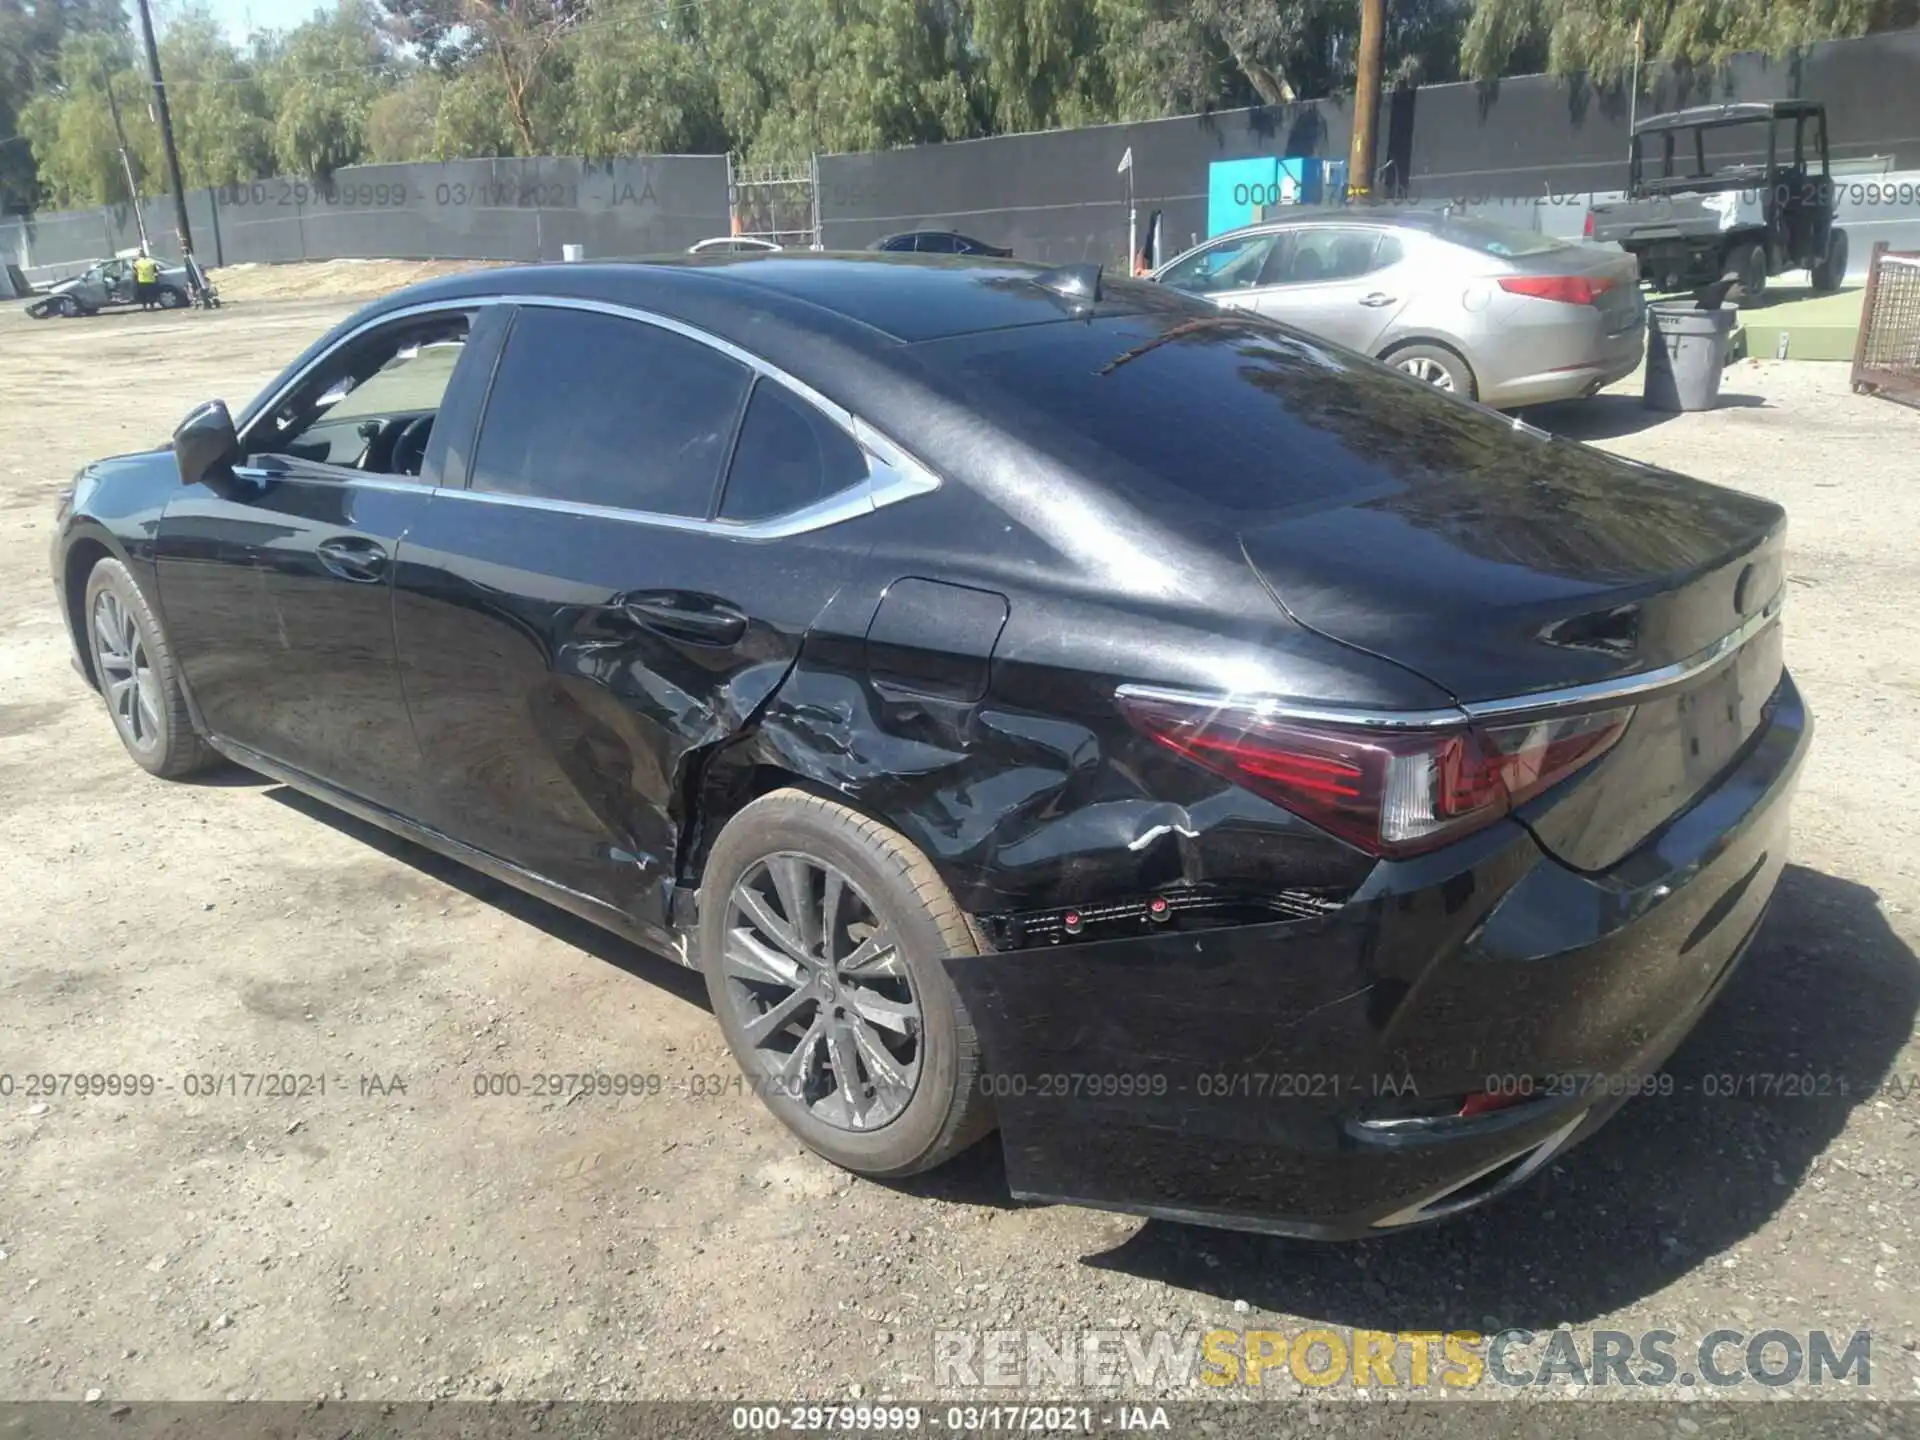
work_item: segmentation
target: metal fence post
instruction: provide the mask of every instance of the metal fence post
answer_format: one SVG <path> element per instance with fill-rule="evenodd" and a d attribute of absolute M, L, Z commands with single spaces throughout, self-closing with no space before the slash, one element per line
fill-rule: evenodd
<path fill-rule="evenodd" d="M 1890 247 L 1889 242 L 1880 239 L 1872 248 L 1862 301 L 1861 316 L 1856 338 L 1856 349 L 1850 378 L 1852 389 L 1861 390 L 1863 373 L 1865 369 L 1873 326 L 1874 310 L 1880 275 L 1880 258 Z"/>
<path fill-rule="evenodd" d="M 811 248 L 818 250 L 824 249 L 818 156 L 817 152 L 810 152 L 811 227 L 812 231 Z"/>

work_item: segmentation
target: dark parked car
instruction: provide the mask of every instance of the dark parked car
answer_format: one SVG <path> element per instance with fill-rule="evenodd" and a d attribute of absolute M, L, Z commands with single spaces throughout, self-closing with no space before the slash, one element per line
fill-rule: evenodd
<path fill-rule="evenodd" d="M 749 1083 L 808 1145 L 860 1174 L 898 1176 L 933 1166 L 998 1126 L 1017 1194 L 1334 1238 L 1462 1210 L 1519 1182 L 1641 1090 L 1721 986 L 1756 930 L 1786 856 L 1788 803 L 1811 723 L 1781 657 L 1783 514 L 1775 505 L 1534 433 L 1381 364 L 1153 285 L 1001 262 L 919 265 L 862 257 L 779 256 L 486 271 L 399 291 L 321 338 L 236 419 L 211 401 L 162 449 L 91 464 L 62 505 L 51 569 L 80 660 L 136 762 L 181 777 L 224 755 L 697 966 Z"/>
<path fill-rule="evenodd" d="M 875 251 L 971 255 L 992 258 L 1010 258 L 1013 252 L 1009 248 L 998 247 L 968 236 L 948 231 L 913 231 L 887 236 L 873 243 L 869 248 Z"/>

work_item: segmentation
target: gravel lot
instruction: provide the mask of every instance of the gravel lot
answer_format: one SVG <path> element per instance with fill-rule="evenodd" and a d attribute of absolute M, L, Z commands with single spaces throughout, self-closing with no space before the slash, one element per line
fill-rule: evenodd
<path fill-rule="evenodd" d="M 805 1153 L 754 1100 L 724 1088 L 732 1069 L 694 975 L 246 773 L 186 786 L 151 780 L 125 757 L 98 702 L 73 673 L 45 568 L 55 495 L 83 461 L 157 441 L 195 400 L 243 400 L 348 305 L 247 301 L 218 312 L 30 324 L 10 305 L 0 320 L 0 953 L 0 1216 L 0 1397 L 18 1399 L 562 1397 L 931 1397 L 935 1331 L 1355 1327 L 1401 1330 L 1585 1327 L 1873 1332 L 1873 1394 L 1920 1401 L 1920 967 L 1920 413 L 1849 394 L 1842 366 L 1746 362 L 1728 375 L 1724 409 L 1657 422 L 1624 393 L 1535 415 L 1539 424 L 1785 502 L 1792 515 L 1788 655 L 1821 727 L 1797 803 L 1794 860 L 1746 967 L 1672 1065 L 1677 1094 L 1634 1102 L 1599 1136 L 1519 1194 L 1445 1227 L 1337 1249 L 1011 1201 L 993 1145 L 910 1185 L 858 1182 Z M 597 1070 L 660 1074 L 657 1098 L 554 1101 L 475 1096 L 476 1073 Z M 153 1074 L 150 1097 L 29 1099 L 34 1072 Z M 187 1095 L 188 1075 L 325 1075 L 325 1095 Z M 1702 1076 L 1824 1076 L 1814 1097 L 1703 1095 Z M 1298 1388 L 1281 1370 L 1263 1393 Z"/>

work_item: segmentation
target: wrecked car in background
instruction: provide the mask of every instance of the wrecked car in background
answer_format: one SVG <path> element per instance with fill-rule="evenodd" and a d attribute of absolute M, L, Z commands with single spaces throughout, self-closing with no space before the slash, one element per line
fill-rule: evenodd
<path fill-rule="evenodd" d="M 81 274 L 54 284 L 25 307 L 28 316 L 38 319 L 59 316 L 69 318 L 97 314 L 101 309 L 136 303 L 132 257 L 124 256 L 94 263 Z M 165 309 L 183 309 L 191 305 L 192 283 L 185 265 L 159 267 L 154 303 Z"/>
<path fill-rule="evenodd" d="M 1386 366 L 1158 286 L 996 260 L 771 255 L 477 272 L 397 292 L 325 335 L 235 419 L 216 401 L 191 414 L 166 449 L 91 464 L 62 503 L 51 571 L 80 662 L 135 762 L 165 777 L 233 759 L 698 967 L 750 1087 L 814 1150 L 865 1176 L 923 1171 L 999 1128 L 1016 1194 L 1334 1239 L 1432 1219 L 1504 1192 L 1648 1086 L 1753 937 L 1786 857 L 1788 804 L 1811 724 L 1781 657 L 1783 513 L 1774 505 L 1523 430 Z"/>

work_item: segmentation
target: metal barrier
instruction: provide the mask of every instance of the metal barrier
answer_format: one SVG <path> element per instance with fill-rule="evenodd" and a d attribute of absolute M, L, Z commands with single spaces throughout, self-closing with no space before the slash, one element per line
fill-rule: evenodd
<path fill-rule="evenodd" d="M 1882 241 L 1874 246 L 1863 299 L 1862 316 L 1852 370 L 1852 386 L 1856 393 L 1871 393 L 1920 407 L 1920 251 L 1894 252 Z"/>
<path fill-rule="evenodd" d="M 187 194 L 196 252 L 207 265 L 350 258 L 391 259 L 559 260 L 567 244 L 578 244 L 593 258 L 624 258 L 679 250 L 728 230 L 727 163 L 724 156 L 660 156 L 591 161 L 570 157 L 491 159 L 344 168 L 325 180 L 279 177 Z M 76 212 L 48 212 L 0 221 L 0 263 L 14 263 L 41 282 L 139 244 L 139 231 L 131 205 Z M 175 232 L 171 200 L 157 196 L 141 203 L 156 253 L 174 259 Z"/>

